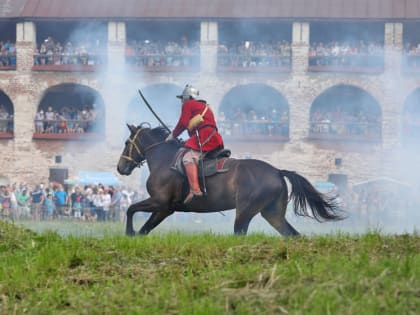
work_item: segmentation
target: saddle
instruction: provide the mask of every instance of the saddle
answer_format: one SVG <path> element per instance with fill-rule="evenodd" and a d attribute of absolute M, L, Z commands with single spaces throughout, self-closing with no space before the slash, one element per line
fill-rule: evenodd
<path fill-rule="evenodd" d="M 229 169 L 226 163 L 228 161 L 231 154 L 231 151 L 227 149 L 221 149 L 219 150 L 205 152 L 202 158 L 202 164 L 199 160 L 198 167 L 199 177 L 201 177 L 204 169 L 204 176 L 207 177 L 214 175 L 218 173 L 223 173 L 228 171 Z M 171 164 L 171 169 L 186 177 L 184 166 L 182 162 L 182 158 L 188 149 L 184 148 L 180 148 L 176 154 Z"/>

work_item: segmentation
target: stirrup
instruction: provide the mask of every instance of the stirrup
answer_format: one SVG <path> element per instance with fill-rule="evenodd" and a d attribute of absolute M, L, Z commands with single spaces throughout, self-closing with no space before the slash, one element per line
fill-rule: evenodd
<path fill-rule="evenodd" d="M 201 191 L 197 192 L 193 192 L 191 189 L 188 194 L 183 203 L 186 204 L 190 203 L 193 199 L 195 197 L 202 197 L 203 195 L 203 193 Z"/>

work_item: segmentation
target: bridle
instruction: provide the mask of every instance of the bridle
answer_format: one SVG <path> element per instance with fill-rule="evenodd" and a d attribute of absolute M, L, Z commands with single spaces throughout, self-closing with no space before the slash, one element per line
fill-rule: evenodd
<path fill-rule="evenodd" d="M 165 143 L 165 141 L 163 141 L 152 144 L 146 148 L 145 148 L 143 152 L 141 151 L 139 146 L 137 145 L 137 141 L 141 131 L 143 130 L 143 128 L 139 128 L 136 132 L 133 137 L 129 137 L 127 141 L 129 142 L 128 154 L 126 155 L 121 155 L 121 159 L 122 158 L 131 162 L 135 164 L 135 167 L 140 167 L 144 164 L 146 159 L 145 155 L 147 151 L 148 151 L 154 147 L 159 145 Z M 137 160 L 133 158 L 133 150 L 135 150 L 140 158 L 140 161 L 137 161 Z"/>

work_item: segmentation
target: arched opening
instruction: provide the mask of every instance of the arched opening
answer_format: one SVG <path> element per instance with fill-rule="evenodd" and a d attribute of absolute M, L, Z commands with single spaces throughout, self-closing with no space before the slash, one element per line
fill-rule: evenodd
<path fill-rule="evenodd" d="M 14 128 L 14 108 L 12 102 L 8 96 L 2 91 L 0 91 L 0 139 L 8 139 L 13 138 Z"/>
<path fill-rule="evenodd" d="M 35 132 L 33 138 L 38 139 L 84 139 L 97 138 L 102 135 L 104 131 L 105 115 L 105 108 L 103 99 L 98 92 L 91 88 L 80 84 L 61 84 L 52 87 L 47 90 L 39 103 L 35 118 Z"/>
<path fill-rule="evenodd" d="M 312 105 L 310 113 L 310 139 L 343 140 L 381 141 L 381 108 L 375 99 L 365 91 L 357 87 L 345 85 L 339 85 L 328 89 L 316 98 Z"/>
<path fill-rule="evenodd" d="M 282 94 L 273 88 L 262 84 L 249 84 L 235 87 L 228 92 L 222 100 L 219 109 L 219 114 L 217 118 L 219 129 L 223 136 L 232 140 L 262 140 L 266 141 L 275 140 L 286 141 L 289 137 L 289 107 L 287 101 Z"/>
<path fill-rule="evenodd" d="M 405 103 L 402 116 L 402 142 L 407 145 L 416 145 L 420 144 L 420 87 L 414 91 L 414 92 L 410 94 Z"/>
<path fill-rule="evenodd" d="M 182 87 L 172 84 L 156 84 L 154 85 L 150 85 L 142 89 L 143 94 L 161 120 L 171 129 L 176 125 L 181 112 L 181 102 L 176 96 L 182 93 Z M 151 124 L 152 127 L 156 126 L 160 124 L 147 107 L 139 95 L 135 95 L 129 104 L 125 122 L 137 125 L 143 122 L 147 122 Z"/>

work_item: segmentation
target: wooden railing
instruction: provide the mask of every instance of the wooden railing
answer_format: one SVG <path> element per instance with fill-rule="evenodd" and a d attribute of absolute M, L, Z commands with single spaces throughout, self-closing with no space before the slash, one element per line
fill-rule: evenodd
<path fill-rule="evenodd" d="M 107 58 L 105 54 L 39 54 L 34 54 L 34 63 L 33 70 L 40 71 L 95 71 L 104 66 L 106 63 Z"/>
<path fill-rule="evenodd" d="M 8 55 L 0 55 L 0 70 L 15 70 L 16 68 L 16 54 L 11 54 L 13 55 L 6 54 Z"/>
<path fill-rule="evenodd" d="M 323 121 L 311 121 L 310 126 L 309 139 L 316 140 L 344 140 L 377 141 L 381 140 L 381 123 L 357 122 L 345 122 Z"/>
<path fill-rule="evenodd" d="M 198 70 L 200 66 L 200 56 L 195 54 L 193 55 L 186 55 L 176 54 L 172 55 L 166 54 L 147 54 L 145 55 L 140 55 L 126 56 L 126 62 L 127 64 L 140 69 L 148 71 L 189 71 Z"/>
<path fill-rule="evenodd" d="M 220 133 L 224 138 L 234 140 L 250 140 L 279 141 L 287 141 L 289 138 L 289 122 L 272 122 L 265 120 L 243 121 L 240 122 L 236 121 L 225 120 L 223 121 L 218 121 L 218 129 Z"/>
<path fill-rule="evenodd" d="M 265 72 L 289 72 L 291 69 L 291 56 L 271 55 L 253 55 L 231 54 L 218 54 L 218 58 L 217 65 L 219 71 L 257 71 L 261 70 Z"/>
<path fill-rule="evenodd" d="M 308 71 L 319 72 L 344 72 L 367 73 L 379 73 L 384 71 L 384 55 L 343 55 L 341 56 L 310 56 L 309 58 Z"/>
<path fill-rule="evenodd" d="M 96 121 L 90 120 L 35 120 L 35 132 L 32 139 L 57 140 L 72 140 L 70 139 L 79 140 L 86 140 L 97 139 L 102 137 L 101 133 L 97 131 L 95 127 Z"/>

